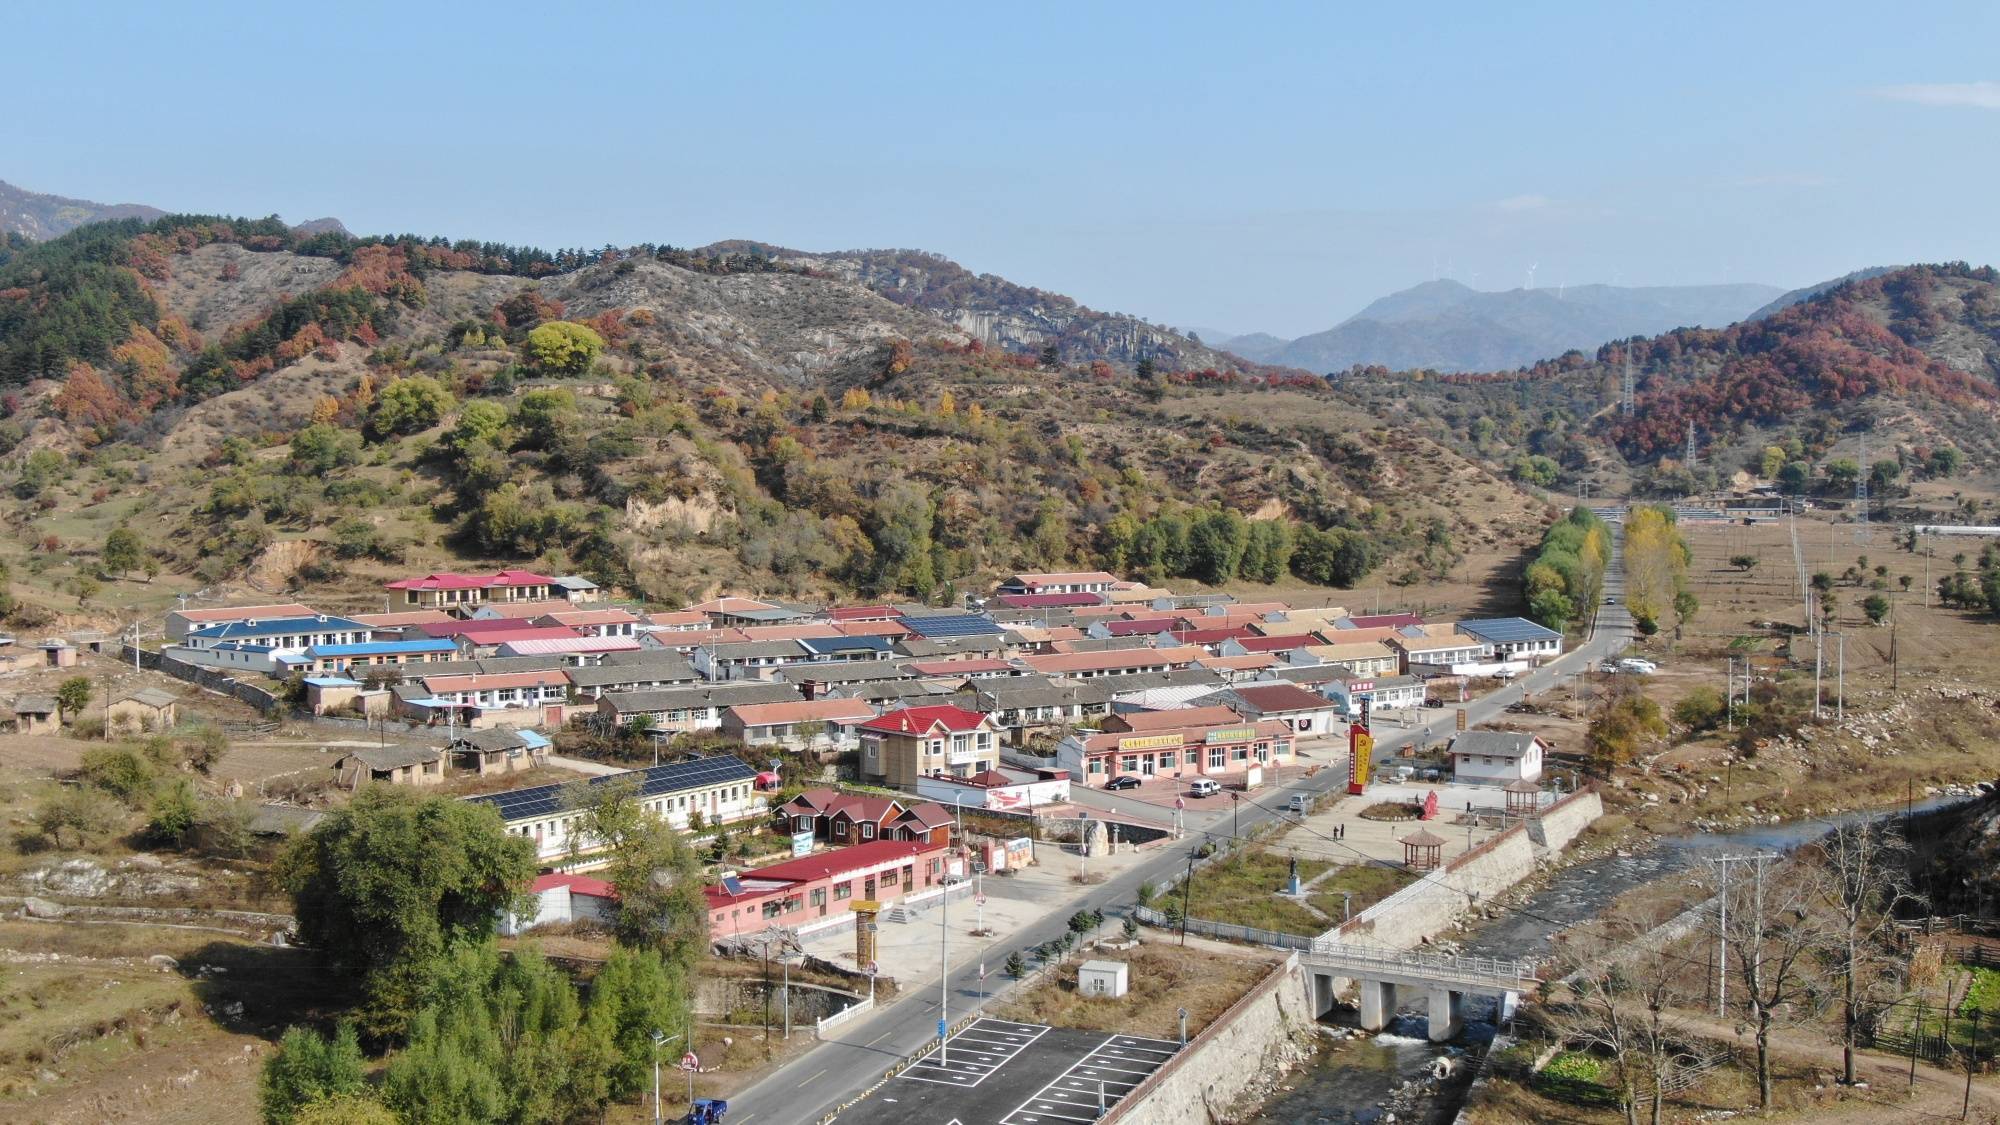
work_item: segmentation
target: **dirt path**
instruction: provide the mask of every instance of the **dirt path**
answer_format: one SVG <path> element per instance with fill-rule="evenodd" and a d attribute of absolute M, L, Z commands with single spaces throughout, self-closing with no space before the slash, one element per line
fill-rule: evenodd
<path fill-rule="evenodd" d="M 1877 1125 L 1886 1121 L 1959 1120 L 1965 1086 L 1965 1074 L 1918 1062 L 1914 1090 L 1909 1083 L 1909 1059 L 1867 1050 L 1856 1050 L 1856 1078 L 1869 1084 L 1869 1089 L 1850 1091 L 1845 1104 L 1815 1107 L 1807 1115 L 1813 1121 L 1867 1122 Z M 1838 1075 L 1843 1067 L 1842 1047 L 1813 1032 L 1793 1028 L 1772 1030 L 1771 1036 L 1774 1058 L 1806 1063 Z M 1747 1030 L 1739 1040 L 1735 1022 L 1682 1012 L 1673 1021 L 1688 1030 L 1720 1042 L 1740 1044 L 1746 1054 L 1754 1052 L 1754 1036 Z M 1990 1078 L 1973 1082 L 1970 1121 L 2000 1122 L 2000 1090 Z"/>

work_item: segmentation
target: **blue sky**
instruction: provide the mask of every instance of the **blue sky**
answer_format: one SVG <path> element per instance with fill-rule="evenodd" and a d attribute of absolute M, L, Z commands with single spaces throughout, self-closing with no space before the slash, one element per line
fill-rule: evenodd
<path fill-rule="evenodd" d="M 1495 5 L 858 4 L 528 5 L 37 6 L 9 13 L 9 81 L 17 109 L 0 121 L 0 177 L 35 190 L 182 210 L 340 218 L 358 232 L 409 231 L 557 246 L 754 238 L 812 250 L 904 245 L 1163 323 L 1298 334 L 1326 328 L 1387 291 L 1444 275 L 1487 289 L 1580 282 L 1805 284 L 1870 264 L 1952 258 L 1999 262 L 2000 6 L 1989 4 L 1597 4 Z"/>

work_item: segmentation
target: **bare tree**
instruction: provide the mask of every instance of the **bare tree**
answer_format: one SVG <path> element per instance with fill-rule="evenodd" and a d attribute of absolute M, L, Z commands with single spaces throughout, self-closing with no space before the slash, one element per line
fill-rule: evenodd
<path fill-rule="evenodd" d="M 1775 1026 L 1805 1021 L 1818 1008 L 1822 983 L 1815 973 L 1816 957 L 1830 944 L 1827 929 L 1813 907 L 1826 900 L 1825 874 L 1814 865 L 1788 860 L 1754 863 L 1752 879 L 1737 879 L 1727 890 L 1729 916 L 1726 928 L 1733 971 L 1754 1025 L 1760 1108 L 1768 1110 L 1772 1103 L 1770 1035 Z"/>
<path fill-rule="evenodd" d="M 1855 1083 L 1855 1052 L 1861 1026 L 1892 999 L 1881 991 L 1889 981 L 1888 969 L 1895 961 L 1887 942 L 1898 909 L 1922 900 L 1909 884 L 1910 849 L 1898 829 L 1861 823 L 1840 827 L 1813 845 L 1802 858 L 1822 868 L 1820 911 L 1826 919 L 1830 942 L 1824 956 L 1841 989 L 1842 1016 L 1843 1082 Z"/>
<path fill-rule="evenodd" d="M 1699 961 L 1674 948 L 1681 940 L 1661 936 L 1656 928 L 1661 919 L 1639 912 L 1623 911 L 1594 925 L 1570 932 L 1565 941 L 1568 971 L 1556 996 L 1554 1027 L 1566 1042 L 1598 1050 L 1612 1058 L 1619 1102 L 1629 1125 L 1637 1125 L 1639 1104 L 1649 1102 L 1652 1125 L 1661 1123 L 1665 1098 L 1712 1065 L 1723 1050 L 1709 1048 L 1681 1029 L 1671 1015 L 1674 1008 L 1698 998 L 1699 985 L 1691 979 L 1691 967 Z"/>

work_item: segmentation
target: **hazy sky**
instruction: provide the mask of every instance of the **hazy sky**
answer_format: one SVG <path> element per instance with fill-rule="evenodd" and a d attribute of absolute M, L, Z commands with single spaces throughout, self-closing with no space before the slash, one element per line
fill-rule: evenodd
<path fill-rule="evenodd" d="M 1297 334 L 1326 328 L 1380 294 L 1440 275 L 1488 288 L 1585 282 L 1806 284 L 1868 264 L 1953 258 L 2000 262 L 2000 6 L 1989 3 L 1322 4 L 876 4 L 562 4 L 17 5 L 6 17 L 12 110 L 0 118 L 0 177 L 34 190 L 195 211 L 340 218 L 358 232 L 423 232 L 554 246 L 754 238 L 807 249 L 907 246 L 1164 323 Z"/>

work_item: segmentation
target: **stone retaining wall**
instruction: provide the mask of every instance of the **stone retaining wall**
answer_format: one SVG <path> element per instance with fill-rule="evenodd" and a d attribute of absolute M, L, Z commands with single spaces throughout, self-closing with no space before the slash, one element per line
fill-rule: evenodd
<path fill-rule="evenodd" d="M 1229 1118 L 1267 1092 L 1261 1087 L 1297 1066 L 1310 1054 L 1309 1042 L 1315 1020 L 1309 995 L 1309 984 L 1296 952 L 1107 1113 L 1101 1121 L 1148 1125 L 1204 1125 Z"/>
<path fill-rule="evenodd" d="M 1604 814 L 1601 799 L 1594 786 L 1585 787 L 1542 810 L 1538 816 L 1529 821 L 1530 834 L 1536 844 L 1551 851 L 1561 851 L 1592 823 Z"/>

